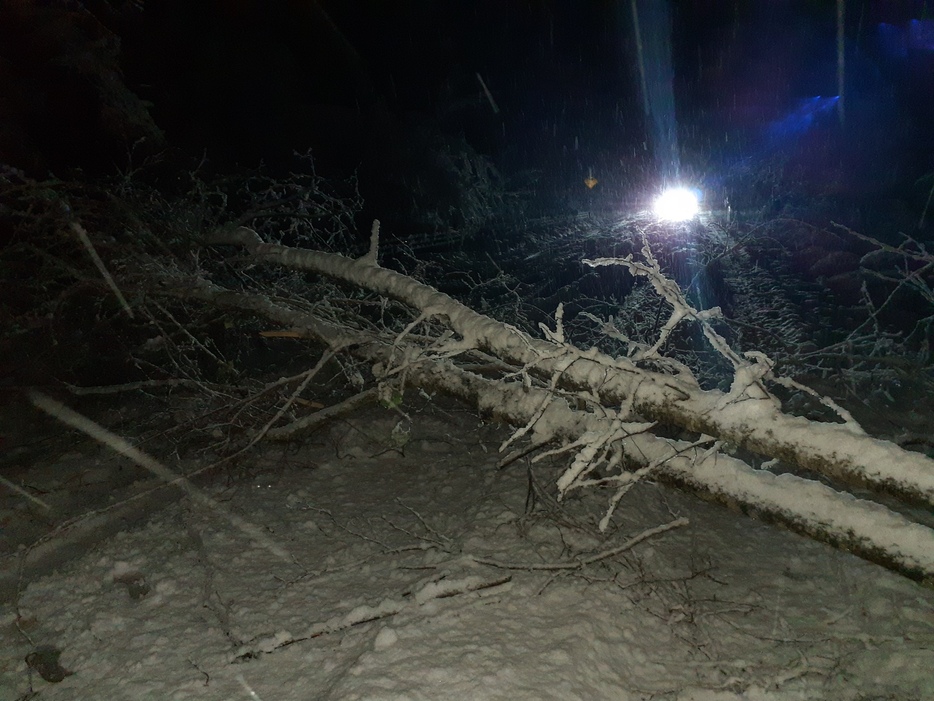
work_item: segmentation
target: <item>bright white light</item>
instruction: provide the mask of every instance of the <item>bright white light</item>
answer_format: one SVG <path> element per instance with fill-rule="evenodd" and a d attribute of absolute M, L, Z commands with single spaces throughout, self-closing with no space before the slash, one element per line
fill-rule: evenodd
<path fill-rule="evenodd" d="M 664 192 L 655 200 L 654 207 L 655 216 L 660 220 L 677 222 L 689 220 L 697 216 L 699 209 L 697 196 L 690 190 L 686 188 L 673 188 Z"/>

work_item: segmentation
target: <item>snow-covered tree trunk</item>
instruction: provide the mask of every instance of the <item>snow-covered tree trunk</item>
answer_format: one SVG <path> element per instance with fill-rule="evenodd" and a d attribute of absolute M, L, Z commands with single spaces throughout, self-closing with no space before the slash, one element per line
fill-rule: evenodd
<path fill-rule="evenodd" d="M 375 224 L 370 252 L 360 259 L 266 243 L 245 227 L 215 234 L 208 243 L 244 246 L 256 260 L 324 274 L 403 302 L 420 311 L 419 319 L 442 320 L 456 335 L 416 343 L 404 333 L 394 338 L 356 331 L 288 308 L 260 296 L 226 290 L 204 281 L 194 281 L 174 293 L 251 311 L 288 326 L 299 327 L 332 347 L 353 347 L 355 353 L 375 364 L 377 376 L 385 380 L 404 374 L 407 382 L 438 388 L 476 402 L 478 407 L 520 427 L 514 438 L 526 435 L 541 448 L 563 440 L 557 451 L 575 456 L 557 485 L 561 493 L 595 484 L 617 485 L 610 511 L 635 480 L 649 475 L 707 495 L 751 515 L 770 520 L 892 568 L 916 580 L 934 582 L 934 531 L 876 504 L 813 481 L 752 468 L 718 449 L 725 442 L 826 475 L 832 480 L 894 494 L 907 501 L 934 504 L 934 460 L 868 436 L 841 410 L 845 423 L 821 423 L 785 414 L 762 384 L 771 369 L 765 358 L 752 353 L 745 359 L 732 355 L 735 378 L 730 392 L 703 391 L 687 369 L 671 363 L 669 373 L 645 370 L 631 359 L 610 357 L 593 349 L 584 352 L 565 342 L 560 326 L 539 339 L 477 313 L 435 289 L 377 264 L 378 228 Z M 459 368 L 451 359 L 477 351 L 493 356 L 509 366 L 515 379 L 487 379 Z M 659 438 L 650 433 L 653 422 L 665 422 L 702 435 L 696 443 Z M 640 466 L 634 472 L 620 469 L 607 479 L 590 476 L 597 464 L 621 468 L 623 458 Z M 671 328 L 684 316 L 704 317 L 675 299 Z M 630 261 L 592 261 L 594 265 L 623 263 L 637 274 L 654 275 L 648 266 Z M 673 294 L 660 279 L 651 280 L 665 297 Z M 568 398 L 587 409 L 571 408 Z"/>

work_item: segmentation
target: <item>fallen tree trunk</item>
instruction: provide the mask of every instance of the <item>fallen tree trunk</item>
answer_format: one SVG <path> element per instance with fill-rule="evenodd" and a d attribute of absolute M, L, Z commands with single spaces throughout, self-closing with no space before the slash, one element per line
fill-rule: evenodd
<path fill-rule="evenodd" d="M 856 431 L 849 425 L 815 422 L 782 413 L 776 403 L 760 397 L 732 396 L 716 391 L 702 391 L 691 375 L 669 375 L 640 368 L 626 358 L 612 358 L 593 349 L 585 352 L 546 340 L 533 339 L 515 328 L 482 315 L 442 293 L 407 276 L 378 266 L 374 252 L 358 261 L 339 255 L 264 243 L 254 231 L 240 226 L 236 230 L 216 233 L 209 243 L 244 246 L 256 259 L 331 276 L 407 303 L 428 316 L 445 317 L 450 327 L 462 337 L 462 348 L 476 347 L 546 378 L 558 374 L 566 387 L 595 392 L 606 405 L 623 405 L 650 419 L 713 436 L 736 446 L 825 475 L 833 480 L 894 495 L 903 501 L 934 506 L 934 460 Z"/>
<path fill-rule="evenodd" d="M 586 479 L 593 462 L 585 457 L 590 446 L 616 443 L 639 469 L 602 482 L 620 485 L 620 497 L 634 480 L 647 476 L 664 479 L 760 518 L 772 521 L 890 568 L 916 580 L 934 584 L 934 531 L 876 504 L 861 500 L 814 481 L 758 470 L 704 445 L 660 438 L 649 433 L 646 425 L 623 420 L 618 413 L 574 410 L 552 387 L 535 387 L 521 381 L 485 378 L 459 368 L 448 358 L 475 348 L 499 352 L 504 360 L 527 359 L 522 368 L 545 363 L 564 378 L 575 365 L 586 366 L 590 374 L 577 376 L 577 385 L 586 379 L 605 404 L 608 386 L 625 386 L 615 373 L 635 384 L 630 395 L 655 396 L 640 389 L 638 377 L 679 394 L 667 400 L 716 412 L 723 393 L 702 392 L 686 378 L 646 372 L 630 363 L 592 353 L 570 352 L 566 346 L 532 339 L 519 331 L 479 315 L 433 289 L 401 275 L 375 266 L 371 260 L 357 261 L 329 254 L 256 244 L 253 251 L 259 257 L 322 272 L 403 299 L 424 312 L 446 317 L 453 328 L 463 328 L 462 338 L 435 346 L 430 353 L 410 339 L 354 331 L 271 301 L 262 296 L 228 290 L 202 280 L 172 289 L 176 295 L 257 313 L 281 324 L 300 328 L 332 347 L 351 347 L 353 353 L 375 364 L 384 379 L 405 370 L 407 380 L 428 388 L 440 389 L 475 403 L 479 410 L 523 428 L 535 445 L 543 447 L 559 439 L 578 451 L 576 459 L 558 484 L 563 491 L 595 483 Z M 774 408 L 777 434 L 784 420 L 792 420 L 803 431 L 810 422 L 785 416 Z M 847 441 L 882 443 L 847 430 L 842 432 Z M 704 416 L 704 425 L 718 426 L 719 416 Z M 760 407 L 774 406 L 764 400 L 746 400 Z M 393 357 L 406 359 L 402 365 L 393 365 Z M 827 425 L 817 424 L 813 430 L 821 432 Z M 893 447 L 896 455 L 912 456 Z M 860 448 L 844 448 L 857 454 Z M 919 465 L 931 465 L 925 457 Z"/>

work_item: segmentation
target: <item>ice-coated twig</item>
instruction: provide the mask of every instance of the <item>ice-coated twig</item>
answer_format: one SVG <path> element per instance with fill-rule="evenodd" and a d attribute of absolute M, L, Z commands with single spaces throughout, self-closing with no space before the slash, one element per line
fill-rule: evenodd
<path fill-rule="evenodd" d="M 594 482 L 598 484 L 610 484 L 615 482 L 621 485 L 611 498 L 606 511 L 598 525 L 600 531 L 605 532 L 609 526 L 613 514 L 620 500 L 635 484 L 656 471 L 663 465 L 675 457 L 712 442 L 712 437 L 702 435 L 701 439 L 682 448 L 673 451 L 670 455 L 659 458 L 632 472 L 624 472 L 619 475 L 614 475 Z M 708 453 L 704 453 L 700 460 L 706 459 Z M 580 486 L 588 486 L 589 483 L 585 483 Z M 712 447 L 715 451 L 717 446 Z"/>
<path fill-rule="evenodd" d="M 555 392 L 559 381 L 563 373 L 577 358 L 576 353 L 570 352 L 565 354 L 564 358 L 558 361 L 549 383 L 549 393 L 544 395 L 537 409 L 526 424 L 516 429 L 500 446 L 499 452 L 503 452 L 515 441 L 533 430 L 538 430 L 542 428 L 539 424 L 540 420 L 549 406 L 551 394 Z M 545 437 L 540 437 L 535 442 L 541 442 Z"/>
<path fill-rule="evenodd" d="M 635 261 L 631 253 L 626 257 L 587 259 L 582 262 L 592 267 L 619 265 L 627 268 L 633 275 L 645 277 L 660 296 L 672 306 L 671 315 L 662 328 L 655 343 L 648 349 L 636 351 L 631 358 L 635 361 L 662 358 L 659 352 L 677 326 L 684 320 L 697 321 L 705 337 L 712 347 L 734 367 L 734 378 L 730 392 L 720 402 L 721 407 L 740 398 L 775 400 L 762 383 L 763 377 L 771 371 L 772 363 L 761 353 L 745 354 L 749 360 L 737 354 L 714 328 L 710 322 L 722 315 L 719 307 L 699 311 L 689 303 L 677 283 L 665 276 L 652 252 L 644 232 L 641 252 L 646 262 Z"/>
<path fill-rule="evenodd" d="M 578 451 L 572 463 L 559 478 L 557 482 L 559 493 L 563 495 L 577 485 L 581 478 L 593 470 L 602 462 L 607 448 L 613 443 L 629 436 L 649 430 L 655 425 L 653 422 L 645 423 L 624 422 L 616 418 L 608 431 L 600 434 L 588 431 L 572 444 Z"/>
<path fill-rule="evenodd" d="M 539 326 L 546 340 L 563 346 L 566 342 L 563 323 L 564 315 L 564 305 L 562 301 L 557 307 L 555 314 L 555 329 L 551 330 L 546 324 L 540 322 Z"/>
<path fill-rule="evenodd" d="M 363 263 L 375 266 L 378 266 L 378 258 L 380 223 L 378 219 L 374 219 L 371 229 L 370 245 L 367 253 L 358 260 Z"/>
<path fill-rule="evenodd" d="M 770 374 L 769 378 L 778 384 L 789 388 L 802 391 L 818 400 L 819 402 L 833 411 L 843 420 L 845 425 L 856 433 L 862 435 L 866 435 L 865 431 L 849 411 L 842 407 L 830 397 L 822 395 L 813 389 L 796 381 L 791 378 L 783 377 Z"/>

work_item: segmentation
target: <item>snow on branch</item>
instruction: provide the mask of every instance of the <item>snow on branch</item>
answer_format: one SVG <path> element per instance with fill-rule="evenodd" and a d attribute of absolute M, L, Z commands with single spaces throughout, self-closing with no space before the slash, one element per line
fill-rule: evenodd
<path fill-rule="evenodd" d="M 751 516 L 783 525 L 788 528 L 892 569 L 916 580 L 934 583 L 934 531 L 871 501 L 862 500 L 818 482 L 787 474 L 775 475 L 767 471 L 754 469 L 742 461 L 708 448 L 709 442 L 689 442 L 660 438 L 647 431 L 630 434 L 621 439 L 621 447 L 628 457 L 650 468 L 653 476 L 706 496 Z M 540 388 L 517 391 L 515 384 L 486 378 L 461 370 L 449 362 L 419 367 L 413 379 L 473 401 L 482 412 L 513 423 L 524 423 L 536 411 L 541 417 L 534 440 L 543 442 L 548 434 L 554 439 L 572 441 L 585 434 L 597 435 L 613 430 L 612 419 L 571 409 L 566 400 Z M 548 402 L 545 411 L 539 409 L 542 402 Z"/>
<path fill-rule="evenodd" d="M 401 273 L 333 254 L 264 243 L 256 233 L 244 226 L 216 233 L 210 242 L 243 245 L 260 260 L 331 276 L 401 301 L 423 311 L 430 309 L 462 337 L 462 347 L 476 347 L 546 379 L 559 372 L 562 387 L 597 392 L 605 405 L 627 405 L 644 417 L 715 437 L 733 445 L 816 472 L 846 484 L 883 491 L 910 502 L 934 505 L 934 461 L 918 453 L 908 452 L 891 443 L 860 434 L 853 423 L 820 423 L 782 413 L 760 381 L 771 369 L 763 355 L 740 358 L 730 349 L 737 371 L 731 392 L 701 391 L 694 379 L 682 372 L 675 376 L 638 367 L 630 358 L 609 357 L 592 348 L 586 352 L 545 340 L 534 339 L 515 328 L 480 314 L 444 294 Z M 669 285 L 657 280 L 651 262 L 636 265 L 666 294 L 677 297 Z M 703 323 L 708 321 L 703 312 L 695 312 Z M 685 303 L 680 314 L 690 313 Z"/>

